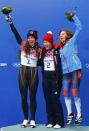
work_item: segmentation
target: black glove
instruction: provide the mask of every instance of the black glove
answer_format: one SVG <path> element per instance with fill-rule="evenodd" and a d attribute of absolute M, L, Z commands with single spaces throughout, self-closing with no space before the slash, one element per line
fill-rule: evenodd
<path fill-rule="evenodd" d="M 6 15 L 5 18 L 7 22 L 11 23 L 12 21 L 11 16 L 10 15 Z"/>

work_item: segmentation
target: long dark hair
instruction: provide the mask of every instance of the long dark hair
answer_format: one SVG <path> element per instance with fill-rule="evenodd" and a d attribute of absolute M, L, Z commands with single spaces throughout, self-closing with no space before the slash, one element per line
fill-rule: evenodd
<path fill-rule="evenodd" d="M 28 42 L 27 41 L 23 48 L 24 51 L 26 55 L 29 55 L 32 47 L 30 46 Z M 38 42 L 35 42 L 34 47 L 34 48 L 36 51 L 37 55 L 39 55 L 40 51 L 39 53 L 39 49 L 40 47 Z"/>
<path fill-rule="evenodd" d="M 31 48 L 33 48 L 28 44 L 30 43 L 26 42 L 23 47 L 22 49 L 25 53 L 26 55 L 30 55 Z M 36 56 L 39 57 L 41 52 L 41 47 L 40 47 L 38 42 L 35 42 L 34 47 L 34 48 L 36 51 Z M 19 50 L 18 53 L 18 57 L 20 60 L 21 56 L 21 50 Z"/>

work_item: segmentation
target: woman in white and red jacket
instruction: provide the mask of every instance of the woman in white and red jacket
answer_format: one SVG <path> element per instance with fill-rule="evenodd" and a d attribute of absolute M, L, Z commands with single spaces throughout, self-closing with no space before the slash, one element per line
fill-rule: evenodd
<path fill-rule="evenodd" d="M 18 79 L 19 84 L 19 88 L 21 96 L 22 105 L 22 109 L 24 114 L 24 120 L 21 126 L 22 127 L 27 127 L 28 125 L 29 120 L 28 115 L 28 104 L 27 102 L 28 88 L 30 92 L 30 106 L 31 118 L 30 125 L 33 129 L 35 126 L 35 116 L 37 105 L 36 100 L 36 96 L 38 85 L 38 71 L 37 64 L 41 49 L 37 41 L 37 31 L 33 30 L 29 30 L 27 34 L 27 40 L 25 41 L 23 41 L 20 35 L 15 27 L 11 18 L 9 17 L 11 16 L 6 16 L 6 19 L 9 23 L 11 29 L 14 34 L 15 37 L 17 41 L 20 46 L 21 52 L 21 65 L 19 73 L 19 81 Z"/>

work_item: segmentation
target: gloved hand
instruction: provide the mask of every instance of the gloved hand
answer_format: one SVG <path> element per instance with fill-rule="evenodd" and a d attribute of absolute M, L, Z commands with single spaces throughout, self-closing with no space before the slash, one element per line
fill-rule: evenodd
<path fill-rule="evenodd" d="M 11 16 L 9 15 L 5 15 L 5 17 L 6 21 L 10 23 L 11 22 L 12 22 Z"/>

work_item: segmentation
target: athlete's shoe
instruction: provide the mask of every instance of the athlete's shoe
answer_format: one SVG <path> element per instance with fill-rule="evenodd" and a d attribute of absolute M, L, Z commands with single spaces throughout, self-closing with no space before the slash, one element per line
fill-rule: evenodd
<path fill-rule="evenodd" d="M 61 125 L 57 124 L 52 128 L 57 129 L 61 128 Z"/>
<path fill-rule="evenodd" d="M 82 116 L 78 117 L 76 117 L 75 124 L 75 125 L 79 125 L 82 121 Z"/>
<path fill-rule="evenodd" d="M 29 120 L 24 119 L 23 123 L 21 125 L 22 128 L 24 128 L 28 126 Z"/>
<path fill-rule="evenodd" d="M 49 123 L 51 124 L 47 124 L 46 127 L 48 128 L 52 128 L 53 126 L 53 124 Z"/>
<path fill-rule="evenodd" d="M 68 126 L 72 121 L 74 117 L 74 114 L 72 113 L 70 115 L 69 113 L 66 123 Z"/>
<path fill-rule="evenodd" d="M 36 126 L 35 121 L 33 120 L 30 121 L 30 126 L 31 128 L 35 128 Z"/>

